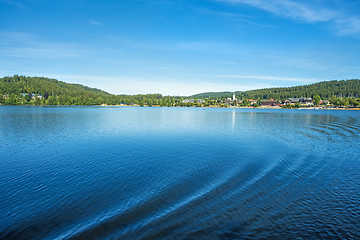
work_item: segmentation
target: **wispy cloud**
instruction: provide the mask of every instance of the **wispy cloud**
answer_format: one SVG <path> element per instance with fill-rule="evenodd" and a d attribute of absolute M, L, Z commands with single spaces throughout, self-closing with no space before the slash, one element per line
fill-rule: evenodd
<path fill-rule="evenodd" d="M 254 26 L 264 28 L 275 28 L 276 26 L 268 24 L 261 24 L 257 22 L 256 21 L 254 17 L 246 15 L 238 14 L 230 12 L 219 11 L 207 9 L 201 8 L 203 9 L 199 9 L 200 13 L 212 15 L 225 18 L 226 19 L 230 19 L 237 22 L 241 22 Z"/>
<path fill-rule="evenodd" d="M 294 19 L 298 19 L 303 20 L 307 22 L 311 22 L 328 21 L 336 18 L 338 14 L 334 11 L 323 9 L 315 9 L 303 3 L 298 2 L 289 0 L 229 0 L 217 0 L 219 1 L 231 3 L 236 4 L 244 4 L 248 5 L 268 11 L 277 15 L 283 16 Z"/>
<path fill-rule="evenodd" d="M 3 56 L 21 58 L 48 59 L 70 58 L 75 57 L 80 57 L 84 56 L 83 48 L 74 43 L 51 42 L 39 40 L 36 36 L 28 33 L 20 32 L 6 32 L 4 33 L 0 33 L 0 54 Z"/>
<path fill-rule="evenodd" d="M 217 75 L 217 77 L 227 78 L 244 79 L 250 79 L 263 80 L 282 81 L 298 82 L 305 83 L 310 83 L 319 81 L 319 79 L 313 78 L 300 78 L 288 77 L 270 76 L 265 76 L 247 75 Z"/>
<path fill-rule="evenodd" d="M 7 42 L 14 42 L 25 41 L 22 39 L 26 39 L 28 41 L 32 41 L 35 39 L 35 35 L 25 32 L 0 32 L 0 38 L 2 43 Z"/>
<path fill-rule="evenodd" d="M 74 57 L 81 57 L 82 55 L 78 52 L 76 52 L 74 48 L 69 48 L 69 46 L 65 46 L 57 44 L 53 44 L 51 45 L 39 47 L 9 47 L 5 49 L 1 49 L 0 52 L 1 55 L 14 57 L 21 58 L 28 58 L 49 59 L 54 59 Z"/>
<path fill-rule="evenodd" d="M 166 70 L 183 71 L 193 71 L 194 69 L 190 67 L 176 65 L 174 64 L 159 64 L 146 68 L 149 70 Z"/>
<path fill-rule="evenodd" d="M 237 65 L 240 63 L 236 62 L 224 61 L 214 61 L 215 64 L 230 65 Z"/>
<path fill-rule="evenodd" d="M 360 18 L 358 17 L 351 17 L 347 18 L 340 18 L 335 21 L 335 24 L 339 34 L 342 35 L 356 35 L 360 33 Z"/>
<path fill-rule="evenodd" d="M 164 95 L 181 96 L 187 96 L 203 92 L 226 91 L 240 91 L 269 87 L 273 86 L 266 83 L 258 83 L 254 82 L 240 83 L 223 83 L 219 82 L 217 83 L 196 79 L 185 81 L 168 77 L 152 79 L 152 77 L 146 78 L 122 76 L 112 77 L 77 75 L 51 75 L 49 76 L 63 81 L 79 83 L 104 90 L 114 94 L 136 94 L 159 93 Z"/>
<path fill-rule="evenodd" d="M 347 35 L 360 35 L 360 17 L 352 15 L 343 11 L 336 9 L 330 9 L 326 6 L 326 2 L 322 5 L 309 4 L 303 1 L 287 0 L 215 0 L 232 4 L 244 4 L 267 11 L 272 13 L 276 15 L 288 18 L 295 20 L 311 23 L 323 22 L 330 23 L 335 30 L 338 34 Z"/>
<path fill-rule="evenodd" d="M 17 1 L 11 0 L 1 0 L 1 2 L 5 2 L 7 4 L 15 7 L 21 9 L 27 9 L 27 7 L 23 4 Z"/>
<path fill-rule="evenodd" d="M 102 23 L 99 22 L 95 20 L 90 20 L 89 22 L 91 25 L 102 26 Z"/>
<path fill-rule="evenodd" d="M 220 16 L 224 17 L 239 18 L 246 18 L 248 19 L 253 17 L 251 17 L 246 15 L 240 14 L 229 12 L 214 10 L 202 8 L 198 10 L 200 11 L 199 12 L 204 14 L 208 14 Z"/>
<path fill-rule="evenodd" d="M 122 45 L 126 45 L 132 48 L 162 51 L 188 51 L 208 53 L 218 53 L 234 55 L 250 51 L 248 46 L 242 46 L 230 42 L 220 41 L 209 39 L 189 40 L 167 41 L 155 42 L 145 41 L 127 38 L 120 37 L 108 36 L 107 39 L 111 41 L 121 43 Z"/>

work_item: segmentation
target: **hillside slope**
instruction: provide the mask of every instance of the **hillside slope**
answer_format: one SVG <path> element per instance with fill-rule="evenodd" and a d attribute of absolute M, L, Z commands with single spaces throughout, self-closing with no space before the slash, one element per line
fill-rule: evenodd
<path fill-rule="evenodd" d="M 185 97 L 176 96 L 162 96 L 161 94 L 113 95 L 99 89 L 87 87 L 79 84 L 71 84 L 56 80 L 43 77 L 28 77 L 15 75 L 11 77 L 6 77 L 0 78 L 0 104 L 9 105 L 22 105 L 26 104 L 35 105 L 99 105 L 103 104 L 110 105 L 119 105 L 117 104 L 148 106 L 182 106 L 189 105 L 182 102 Z M 277 100 L 283 100 L 290 98 L 313 97 L 319 95 L 321 99 L 329 99 L 334 97 L 341 98 L 356 98 L 360 98 L 360 80 L 357 79 L 343 81 L 330 81 L 301 86 L 281 88 L 275 88 L 261 89 L 242 92 L 236 92 L 237 99 L 268 99 L 273 98 Z M 232 97 L 233 92 L 208 92 L 190 96 L 193 98 L 215 98 L 219 99 Z M 211 101 L 206 101 L 207 106 Z M 341 105 L 347 105 L 346 103 Z"/>
<path fill-rule="evenodd" d="M 114 95 L 108 93 L 99 89 L 87 87 L 80 84 L 73 84 L 67 83 L 53 79 L 42 77 L 28 77 L 15 75 L 13 76 L 0 78 L 0 103 L 8 105 L 28 104 L 43 105 L 98 105 L 110 100 L 115 103 L 112 99 Z"/>
<path fill-rule="evenodd" d="M 360 98 L 360 79 L 353 79 L 351 80 L 346 80 L 336 81 L 338 80 L 320 82 L 318 83 L 300 86 L 290 87 L 268 88 L 263 89 L 251 90 L 242 92 L 236 91 L 236 98 L 268 99 L 272 98 L 282 100 L 289 98 L 313 97 L 319 95 L 323 99 L 328 99 L 332 97 L 351 97 Z M 190 97 L 207 98 L 223 98 L 232 97 L 232 92 L 212 92 L 208 93 L 201 93 L 193 95 Z"/>
<path fill-rule="evenodd" d="M 114 95 L 101 90 L 100 89 L 92 88 L 78 84 L 71 84 L 56 80 L 43 77 L 28 77 L 15 75 L 13 76 L 0 78 L 0 104 L 7 105 L 99 105 L 103 104 L 110 105 L 118 105 L 122 104 L 129 105 L 138 105 L 142 106 L 146 105 L 150 106 L 154 105 L 165 106 L 179 106 L 181 103 L 182 97 L 163 96 L 160 94 L 156 94 L 120 95 Z"/>
<path fill-rule="evenodd" d="M 300 86 L 281 88 L 270 88 L 264 89 L 254 90 L 243 92 L 242 96 L 246 98 L 261 99 L 267 99 L 271 98 L 283 100 L 289 98 L 313 97 L 319 95 L 323 99 L 328 99 L 332 97 L 351 97 L 360 98 L 360 79 L 352 79 L 354 80 L 349 80 L 335 81 L 337 80 L 330 81 L 326 81 L 313 84 Z"/>
<path fill-rule="evenodd" d="M 53 79 L 42 77 L 28 77 L 15 75 L 12 77 L 6 77 L 0 78 L 0 94 L 12 94 L 31 93 L 40 94 L 44 95 L 46 91 L 51 95 L 58 96 L 62 95 L 73 96 L 87 95 L 93 97 L 101 95 L 111 95 L 106 92 L 99 89 L 87 87 L 80 84 L 73 84 L 67 83 Z"/>

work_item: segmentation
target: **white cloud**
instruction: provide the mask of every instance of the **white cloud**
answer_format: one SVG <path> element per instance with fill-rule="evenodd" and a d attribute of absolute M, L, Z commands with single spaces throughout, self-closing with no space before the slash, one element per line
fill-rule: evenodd
<path fill-rule="evenodd" d="M 200 11 L 200 13 L 215 15 L 221 16 L 223 17 L 240 18 L 244 18 L 248 19 L 249 18 L 253 18 L 250 16 L 244 15 L 230 12 L 218 11 L 202 8 L 198 10 Z"/>
<path fill-rule="evenodd" d="M 53 59 L 66 58 L 81 57 L 84 55 L 78 51 L 78 50 L 74 48 L 70 48 L 66 46 L 58 45 L 60 44 L 54 44 L 56 45 L 51 45 L 39 47 L 9 47 L 5 49 L 0 49 L 0 54 L 6 56 L 19 58 L 23 58 L 46 59 Z"/>
<path fill-rule="evenodd" d="M 265 76 L 247 75 L 218 75 L 218 77 L 228 78 L 243 79 L 249 79 L 264 80 L 283 81 L 297 82 L 306 83 L 318 82 L 319 80 L 320 79 L 312 78 L 300 78 L 288 77 L 270 76 Z"/>
<path fill-rule="evenodd" d="M 70 58 L 75 57 L 81 57 L 85 55 L 83 48 L 77 44 L 73 43 L 51 42 L 39 40 L 36 36 L 28 33 L 22 32 L 4 32 L 0 34 L 0 55 L 3 56 L 21 58 L 48 59 Z"/>
<path fill-rule="evenodd" d="M 108 39 L 112 41 L 121 43 L 122 45 L 126 45 L 132 48 L 153 50 L 164 51 L 189 51 L 211 53 L 238 54 L 241 52 L 248 51 L 248 46 L 244 47 L 232 43 L 220 41 L 216 41 L 209 39 L 202 39 L 190 41 L 172 41 L 152 42 L 148 41 L 148 42 L 140 40 L 133 39 L 121 37 L 107 36 Z"/>
<path fill-rule="evenodd" d="M 326 0 L 322 6 L 316 5 L 311 5 L 303 1 L 285 0 L 218 0 L 216 1 L 226 2 L 232 4 L 244 4 L 252 6 L 272 13 L 280 16 L 309 23 L 324 22 L 330 23 L 337 33 L 343 35 L 360 35 L 360 18 L 358 17 L 337 9 L 328 9 L 326 5 Z"/>
<path fill-rule="evenodd" d="M 11 0 L 2 0 L 2 2 L 4 2 L 17 8 L 22 9 L 27 9 L 27 7 L 23 4 L 17 1 Z"/>
<path fill-rule="evenodd" d="M 360 32 L 360 18 L 356 17 L 351 17 L 347 18 L 341 18 L 336 20 L 336 27 L 340 35 L 352 35 L 359 34 Z"/>
<path fill-rule="evenodd" d="M 26 41 L 35 41 L 33 40 L 37 37 L 35 35 L 25 32 L 0 32 L 1 41 L 0 41 L 1 43 L 8 42 L 24 42 L 24 39 L 26 39 Z"/>
<path fill-rule="evenodd" d="M 48 76 L 65 82 L 78 83 L 91 87 L 95 87 L 114 94 L 138 94 L 159 93 L 165 95 L 178 96 L 187 96 L 199 93 L 205 92 L 228 91 L 233 91 L 257 89 L 267 87 L 273 87 L 267 83 L 256 83 L 252 82 L 240 83 L 220 83 L 209 82 L 205 80 L 189 80 L 185 81 L 178 79 L 165 78 L 161 79 L 152 79 L 128 77 L 124 76 L 114 77 L 90 76 L 74 75 L 48 75 Z"/>
<path fill-rule="evenodd" d="M 285 0 L 281 0 L 273 3 L 268 2 L 266 10 L 270 11 L 276 14 L 285 16 L 290 18 L 303 20 L 307 22 L 322 22 L 331 20 L 336 18 L 338 14 L 334 11 L 329 10 L 320 8 L 316 9 L 303 3 L 292 1 Z M 256 6 L 260 7 L 261 5 Z"/>
<path fill-rule="evenodd" d="M 89 23 L 93 25 L 99 26 L 103 26 L 101 25 L 103 24 L 95 20 L 90 20 Z"/>
<path fill-rule="evenodd" d="M 208 92 L 233 91 L 244 91 L 249 90 L 284 86 L 284 82 L 287 82 L 286 86 L 292 86 L 312 83 L 322 81 L 314 78 L 292 78 L 272 76 L 238 75 L 219 75 L 205 76 L 208 78 L 202 79 L 187 79 L 187 80 L 163 77 L 151 77 L 147 78 L 123 76 L 110 76 L 80 75 L 70 75 L 54 74 L 41 72 L 40 74 L 35 72 L 9 72 L 5 70 L 1 71 L 3 76 L 16 74 L 30 76 L 45 76 L 69 83 L 76 83 L 106 91 L 113 94 L 126 94 L 131 95 L 140 94 L 159 93 L 164 95 L 177 96 L 188 96 L 199 93 Z M 234 80 L 224 82 L 225 79 L 232 79 Z"/>
<path fill-rule="evenodd" d="M 268 11 L 277 15 L 284 16 L 290 18 L 303 20 L 307 22 L 311 22 L 328 21 L 336 18 L 337 12 L 324 9 L 315 9 L 303 3 L 287 0 L 276 0 L 278 1 L 270 0 L 218 0 L 220 1 L 227 2 L 235 4 L 239 4 L 239 3 L 248 5 Z"/>

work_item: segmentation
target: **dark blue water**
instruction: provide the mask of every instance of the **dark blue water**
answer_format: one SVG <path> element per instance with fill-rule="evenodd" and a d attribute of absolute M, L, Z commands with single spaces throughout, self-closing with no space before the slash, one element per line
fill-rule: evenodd
<path fill-rule="evenodd" d="M 116 107 L 38 107 L 0 106 L 0 239 L 250 239 L 352 239 L 360 238 L 360 111 L 226 109 Z"/>

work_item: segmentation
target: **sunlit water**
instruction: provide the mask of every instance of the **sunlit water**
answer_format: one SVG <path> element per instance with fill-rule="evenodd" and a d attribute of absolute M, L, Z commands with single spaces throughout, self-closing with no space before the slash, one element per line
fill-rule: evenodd
<path fill-rule="evenodd" d="M 360 238 L 360 111 L 227 109 L 112 107 L 38 107 L 0 106 L 0 239 L 245 239 L 251 238 L 282 239 L 339 239 Z"/>

